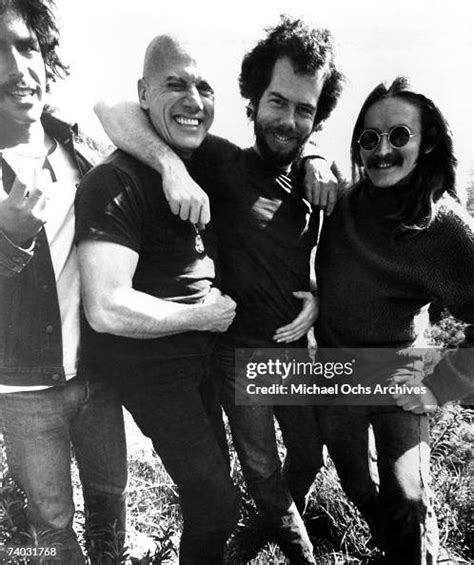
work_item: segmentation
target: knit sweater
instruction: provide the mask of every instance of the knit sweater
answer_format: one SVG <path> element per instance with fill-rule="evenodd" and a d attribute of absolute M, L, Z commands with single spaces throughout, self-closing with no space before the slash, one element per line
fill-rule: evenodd
<path fill-rule="evenodd" d="M 341 198 L 333 215 L 325 220 L 317 252 L 316 267 L 320 297 L 320 315 L 316 325 L 316 336 L 320 347 L 371 348 L 389 348 L 402 349 L 412 346 L 417 336 L 414 321 L 421 308 L 435 300 L 439 301 L 457 318 L 470 324 L 474 324 L 474 221 L 455 201 L 447 197 L 438 202 L 436 217 L 429 227 L 419 232 L 395 232 L 398 222 L 390 217 L 398 208 L 405 189 L 381 189 L 365 184 L 350 189 Z M 465 331 L 465 339 L 459 346 L 467 349 L 448 352 L 424 381 L 441 404 L 449 400 L 461 398 L 474 389 L 474 326 L 469 324 Z"/>

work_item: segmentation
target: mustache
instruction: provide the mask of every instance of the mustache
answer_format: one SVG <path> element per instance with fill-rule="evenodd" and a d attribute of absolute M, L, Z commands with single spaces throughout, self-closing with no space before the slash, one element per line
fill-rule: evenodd
<path fill-rule="evenodd" d="M 279 126 L 272 129 L 272 133 L 274 133 L 282 136 L 291 137 L 295 137 L 295 130 L 292 128 L 281 126 Z"/>
<path fill-rule="evenodd" d="M 386 155 L 384 156 L 373 156 L 367 160 L 367 168 L 372 168 L 377 167 L 383 165 L 387 165 L 396 166 L 402 164 L 402 160 L 399 156 L 395 155 Z"/>
<path fill-rule="evenodd" d="M 0 95 L 6 94 L 17 88 L 30 88 L 38 93 L 41 90 L 38 84 L 31 85 L 22 81 L 15 79 L 11 79 L 3 83 L 0 83 Z"/>

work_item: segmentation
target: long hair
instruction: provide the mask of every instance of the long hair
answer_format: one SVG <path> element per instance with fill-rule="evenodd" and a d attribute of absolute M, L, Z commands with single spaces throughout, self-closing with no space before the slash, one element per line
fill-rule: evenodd
<path fill-rule="evenodd" d="M 363 183 L 368 179 L 362 163 L 358 140 L 364 128 L 365 115 L 370 107 L 380 100 L 391 97 L 399 98 L 420 109 L 422 136 L 417 164 L 414 174 L 413 188 L 407 198 L 401 203 L 401 207 L 393 218 L 399 221 L 399 227 L 403 230 L 416 231 L 424 229 L 430 225 L 435 217 L 437 208 L 436 203 L 446 193 L 459 201 L 456 189 L 456 172 L 457 160 L 454 154 L 452 134 L 448 123 L 439 109 L 431 99 L 413 89 L 406 77 L 398 76 L 389 86 L 385 83 L 379 84 L 369 95 L 362 106 L 354 127 L 351 142 L 352 179 L 354 183 Z"/>
<path fill-rule="evenodd" d="M 35 34 L 38 40 L 42 56 L 46 69 L 47 85 L 59 78 L 63 78 L 68 75 L 68 67 L 63 63 L 58 55 L 57 50 L 59 42 L 59 30 L 55 18 L 53 14 L 54 4 L 51 0 L 0 0 L 0 17 L 8 10 L 15 12 L 24 20 L 26 24 Z"/>
<path fill-rule="evenodd" d="M 320 129 L 322 122 L 328 118 L 335 106 L 342 91 L 344 76 L 335 66 L 334 57 L 334 42 L 331 32 L 324 28 L 312 28 L 308 26 L 301 20 L 285 15 L 281 15 L 279 24 L 273 28 L 269 27 L 265 29 L 267 36 L 245 55 L 242 63 L 239 83 L 241 95 L 250 102 L 247 111 L 248 117 L 253 120 L 260 100 L 263 93 L 269 85 L 275 63 L 280 57 L 288 57 L 292 62 L 297 73 L 306 74 L 313 73 L 320 69 L 325 69 L 324 84 L 319 98 L 317 110 L 313 126 L 313 131 Z"/>

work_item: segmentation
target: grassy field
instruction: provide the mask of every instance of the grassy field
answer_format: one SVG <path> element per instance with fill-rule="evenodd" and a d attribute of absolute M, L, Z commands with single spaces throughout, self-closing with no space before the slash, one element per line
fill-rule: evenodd
<path fill-rule="evenodd" d="M 443 408 L 432 419 L 432 485 L 436 495 L 436 512 L 438 517 L 442 544 L 467 559 L 474 557 L 469 548 L 473 548 L 472 529 L 472 517 L 473 513 L 472 492 L 473 468 L 472 463 L 473 423 L 474 411 L 454 405 Z M 130 427 L 131 436 L 135 437 L 135 447 L 130 454 L 131 476 L 129 510 L 130 528 L 129 551 L 134 563 L 175 563 L 174 552 L 181 524 L 180 520 L 177 493 L 163 471 L 159 460 L 150 449 L 139 448 L 140 442 L 136 441 L 137 435 Z M 347 500 L 341 489 L 331 461 L 326 457 L 326 463 L 315 482 L 305 520 L 313 542 L 318 563 L 322 565 L 375 563 L 380 554 L 373 546 L 368 529 L 358 512 Z M 229 542 L 228 553 L 228 565 L 248 563 L 253 565 L 282 564 L 288 563 L 275 544 L 262 544 L 261 531 L 255 527 L 256 511 L 245 489 L 235 453 L 232 458 L 232 474 L 242 493 L 241 519 L 237 530 Z M 149 548 L 149 560 L 144 559 L 143 534 L 156 543 L 157 555 L 153 560 L 153 548 Z M 170 549 L 168 560 L 160 559 Z M 252 552 L 258 552 L 250 562 Z M 285 449 L 281 446 L 282 456 Z"/>
<path fill-rule="evenodd" d="M 128 530 L 126 550 L 120 554 L 116 553 L 116 562 L 150 565 L 177 563 L 177 550 L 181 525 L 178 492 L 149 444 L 127 414 L 127 433 L 129 441 L 129 460 L 130 476 L 128 506 Z M 473 509 L 471 483 L 473 479 L 472 450 L 474 411 L 458 406 L 450 406 L 440 409 L 432 419 L 432 485 L 436 494 L 436 510 L 439 522 L 442 544 L 465 558 L 472 558 L 472 521 Z M 326 457 L 326 463 L 315 482 L 305 520 L 314 545 L 318 565 L 375 564 L 379 554 L 372 544 L 367 526 L 342 492 L 331 461 Z M 274 565 L 287 563 L 277 546 L 264 540 L 257 524 L 255 508 L 245 490 L 237 458 L 232 450 L 232 474 L 242 493 L 241 520 L 228 545 L 228 564 Z M 26 543 L 21 528 L 24 512 L 24 499 L 21 493 L 6 479 L 0 490 L 0 543 Z M 77 472 L 74 468 L 76 503 L 76 529 L 82 537 L 83 511 Z M 29 533 L 29 542 L 34 544 L 34 533 Z M 282 457 L 285 449 L 281 446 Z"/>

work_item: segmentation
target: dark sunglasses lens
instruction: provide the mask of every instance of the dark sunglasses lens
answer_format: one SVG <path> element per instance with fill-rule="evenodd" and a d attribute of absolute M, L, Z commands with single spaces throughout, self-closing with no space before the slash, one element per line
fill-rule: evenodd
<path fill-rule="evenodd" d="M 396 126 L 390 133 L 389 140 L 393 147 L 399 148 L 405 146 L 409 142 L 410 138 L 410 131 L 404 126 Z"/>
<path fill-rule="evenodd" d="M 359 140 L 360 146 L 365 150 L 371 150 L 375 148 L 378 144 L 379 140 L 379 136 L 377 132 L 373 130 L 367 130 L 363 132 Z"/>

